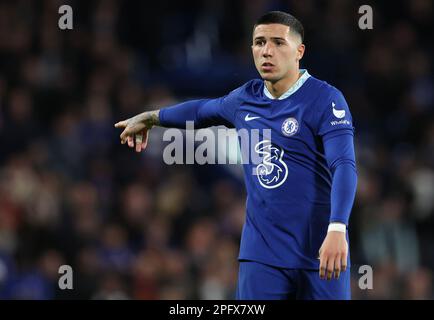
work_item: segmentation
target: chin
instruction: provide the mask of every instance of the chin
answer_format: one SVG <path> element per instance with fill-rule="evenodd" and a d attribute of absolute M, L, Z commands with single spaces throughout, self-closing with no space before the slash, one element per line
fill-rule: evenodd
<path fill-rule="evenodd" d="M 276 82 L 281 79 L 279 78 L 281 77 L 277 77 L 279 76 L 272 74 L 269 73 L 265 74 L 261 74 L 262 79 L 266 81 L 275 82 Z"/>

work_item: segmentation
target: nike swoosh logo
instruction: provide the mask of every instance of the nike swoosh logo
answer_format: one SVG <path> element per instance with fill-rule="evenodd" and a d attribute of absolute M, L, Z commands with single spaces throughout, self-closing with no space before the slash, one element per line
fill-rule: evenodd
<path fill-rule="evenodd" d="M 333 113 L 335 117 L 340 118 L 344 118 L 345 116 L 345 112 L 346 114 L 345 110 L 339 110 L 335 109 L 335 104 L 336 103 L 332 102 Z"/>
<path fill-rule="evenodd" d="M 245 117 L 245 121 L 249 121 L 261 118 L 262 117 L 256 116 L 250 117 L 250 116 L 248 113 Z"/>

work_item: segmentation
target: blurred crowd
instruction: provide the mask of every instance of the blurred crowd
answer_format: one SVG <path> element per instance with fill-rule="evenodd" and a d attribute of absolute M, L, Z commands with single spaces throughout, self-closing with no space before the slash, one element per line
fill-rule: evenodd
<path fill-rule="evenodd" d="M 352 266 L 352 293 L 354 299 L 434 299 L 434 113 L 433 32 L 433 2 L 429 0 L 396 1 L 382 3 L 337 0 L 321 1 L 240 0 L 236 1 L 113 1 L 1 0 L 0 8 L 0 299 L 234 299 L 238 268 L 237 258 L 241 228 L 244 221 L 245 193 L 238 165 L 166 165 L 163 161 L 162 129 L 152 130 L 148 149 L 139 155 L 118 142 L 120 131 L 113 127 L 114 123 L 138 113 L 193 98 L 221 96 L 257 75 L 250 52 L 252 26 L 255 19 L 270 10 L 282 10 L 294 14 L 305 26 L 306 53 L 302 64 L 311 74 L 336 86 L 345 94 L 355 120 L 358 189 L 349 228 Z M 371 3 L 374 15 L 374 30 L 359 30 L 358 6 Z M 58 267 L 65 263 L 73 268 L 73 290 L 60 290 Z M 58 7 L 68 3 L 73 9 L 73 30 L 60 30 Z M 373 290 L 359 289 L 359 267 L 369 264 L 373 269 Z"/>

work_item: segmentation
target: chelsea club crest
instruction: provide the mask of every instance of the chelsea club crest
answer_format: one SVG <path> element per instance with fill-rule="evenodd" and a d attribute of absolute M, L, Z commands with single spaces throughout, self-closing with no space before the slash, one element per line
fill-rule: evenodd
<path fill-rule="evenodd" d="M 294 118 L 290 117 L 292 118 L 287 118 L 282 124 L 281 130 L 282 128 L 282 133 L 287 136 L 292 136 L 297 133 L 299 129 L 299 125 L 298 121 Z"/>

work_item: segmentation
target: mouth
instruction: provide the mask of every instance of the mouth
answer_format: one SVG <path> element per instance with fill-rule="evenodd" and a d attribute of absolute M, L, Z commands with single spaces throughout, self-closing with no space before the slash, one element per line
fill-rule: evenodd
<path fill-rule="evenodd" d="M 266 71 L 270 71 L 274 68 L 274 64 L 273 64 L 269 62 L 264 62 L 261 66 L 262 70 L 268 72 Z"/>

